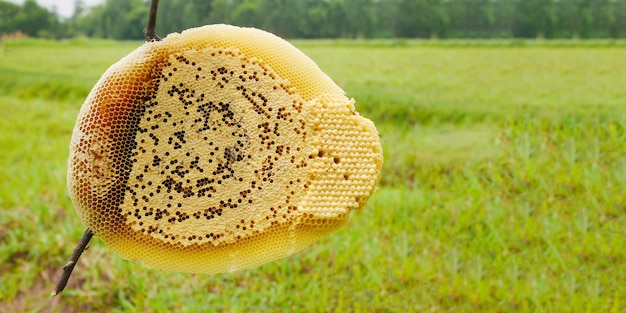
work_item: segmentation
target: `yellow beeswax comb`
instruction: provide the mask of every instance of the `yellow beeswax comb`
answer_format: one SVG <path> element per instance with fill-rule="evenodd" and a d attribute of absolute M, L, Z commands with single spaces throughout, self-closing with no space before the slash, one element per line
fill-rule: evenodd
<path fill-rule="evenodd" d="M 149 267 L 191 273 L 215 273 L 239 270 L 288 256 L 345 225 L 351 210 L 362 208 L 374 190 L 383 162 L 379 136 L 373 123 L 356 113 L 353 101 L 305 55 L 286 41 L 261 30 L 223 25 L 210 25 L 169 35 L 161 41 L 148 42 L 110 67 L 95 85 L 80 110 L 71 140 L 67 181 L 70 195 L 80 217 L 108 247 L 126 259 L 144 261 Z"/>

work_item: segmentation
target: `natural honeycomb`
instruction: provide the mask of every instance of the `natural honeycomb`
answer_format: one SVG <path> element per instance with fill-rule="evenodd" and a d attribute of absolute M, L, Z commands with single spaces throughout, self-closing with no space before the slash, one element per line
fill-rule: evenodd
<path fill-rule="evenodd" d="M 351 100 L 307 57 L 286 41 L 260 30 L 223 25 L 211 25 L 169 35 L 161 41 L 145 44 L 109 68 L 95 86 L 81 108 L 71 141 L 68 171 L 68 188 L 78 214 L 105 244 L 124 258 L 143 261 L 150 267 L 184 272 L 203 273 L 227 272 L 250 267 L 290 255 L 344 225 L 348 220 L 350 211 L 362 207 L 374 190 L 383 162 L 379 136 L 372 122 L 358 115 Z"/>

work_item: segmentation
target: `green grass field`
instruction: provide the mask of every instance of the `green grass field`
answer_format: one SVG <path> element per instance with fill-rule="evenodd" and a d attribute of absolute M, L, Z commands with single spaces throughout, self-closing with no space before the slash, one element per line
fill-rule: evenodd
<path fill-rule="evenodd" d="M 373 42 L 295 41 L 296 45 L 317 62 L 357 103 L 358 112 L 376 122 L 385 152 L 385 164 L 378 189 L 364 209 L 353 213 L 349 225 L 293 257 L 237 273 L 208 276 L 157 271 L 119 258 L 96 238 L 82 257 L 65 292 L 56 298 L 49 297 L 61 269 L 85 229 L 67 195 L 65 180 L 69 141 L 75 118 L 85 96 L 107 67 L 141 44 L 100 41 L 47 42 L 21 41 L 2 43 L 0 55 L 0 312 L 511 312 L 626 312 L 626 50 L 623 45 L 493 44 L 489 42 L 462 44 L 415 42 Z"/>

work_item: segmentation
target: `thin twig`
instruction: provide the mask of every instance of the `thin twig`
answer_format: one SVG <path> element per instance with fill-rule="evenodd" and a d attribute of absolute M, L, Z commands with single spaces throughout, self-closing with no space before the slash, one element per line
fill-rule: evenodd
<path fill-rule="evenodd" d="M 61 277 L 54 290 L 51 294 L 51 296 L 55 296 L 62 292 L 67 284 L 69 279 L 76 264 L 82 253 L 86 248 L 89 242 L 94 235 L 93 231 L 89 228 L 87 228 L 78 244 L 74 249 L 73 253 L 69 260 L 63 267 L 63 272 Z"/>
<path fill-rule="evenodd" d="M 144 30 L 144 37 L 146 42 L 157 41 L 161 40 L 156 34 L 156 22 L 157 12 L 159 0 L 152 0 L 150 6 L 149 16 L 148 21 Z"/>

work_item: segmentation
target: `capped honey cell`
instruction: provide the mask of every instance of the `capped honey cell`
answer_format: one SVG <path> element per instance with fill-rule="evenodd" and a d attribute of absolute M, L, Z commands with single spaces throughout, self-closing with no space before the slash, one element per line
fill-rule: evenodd
<path fill-rule="evenodd" d="M 223 25 L 210 25 L 169 35 L 161 41 L 146 43 L 108 69 L 94 87 L 80 110 L 71 140 L 67 181 L 70 195 L 80 217 L 108 247 L 126 259 L 143 261 L 150 267 L 192 273 L 215 273 L 239 270 L 288 256 L 345 225 L 351 210 L 363 207 L 374 190 L 383 162 L 379 136 L 373 123 L 356 113 L 354 102 L 307 57 L 286 41 L 261 30 Z"/>

